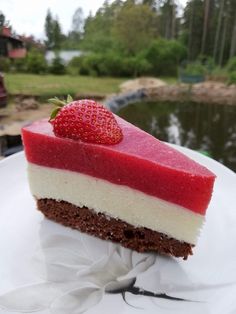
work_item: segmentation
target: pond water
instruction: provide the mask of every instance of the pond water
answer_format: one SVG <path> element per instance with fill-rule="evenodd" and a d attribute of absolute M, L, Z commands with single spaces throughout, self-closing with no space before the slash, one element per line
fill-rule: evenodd
<path fill-rule="evenodd" d="M 129 105 L 121 109 L 117 114 L 161 140 L 187 147 L 205 154 L 217 160 L 234 171 L 236 171 L 236 106 L 189 103 L 149 102 L 151 103 L 138 103 Z"/>
<path fill-rule="evenodd" d="M 68 64 L 70 60 L 71 60 L 75 57 L 83 55 L 82 54 L 82 52 L 78 50 L 63 50 L 56 53 L 53 51 L 47 51 L 45 55 L 46 61 L 49 63 L 47 64 L 51 64 L 54 58 L 58 55 L 62 60 L 65 64 Z"/>

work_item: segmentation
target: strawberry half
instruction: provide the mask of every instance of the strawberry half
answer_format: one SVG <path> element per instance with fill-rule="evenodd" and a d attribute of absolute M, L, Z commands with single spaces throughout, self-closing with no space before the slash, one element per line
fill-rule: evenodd
<path fill-rule="evenodd" d="M 67 103 L 56 98 L 51 99 L 48 101 L 57 106 L 54 110 L 49 121 L 53 126 L 53 131 L 56 136 L 68 138 L 75 140 L 81 140 L 86 142 L 111 145 L 119 143 L 123 137 L 122 131 L 112 113 L 100 104 L 92 100 L 87 100 L 87 99 L 75 101 L 68 95 Z"/>

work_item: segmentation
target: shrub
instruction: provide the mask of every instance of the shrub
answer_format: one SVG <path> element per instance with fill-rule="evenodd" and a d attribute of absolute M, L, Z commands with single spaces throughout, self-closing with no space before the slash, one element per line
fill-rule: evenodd
<path fill-rule="evenodd" d="M 18 72 L 22 73 L 27 72 L 27 57 L 25 58 L 21 58 L 13 60 L 11 71 L 14 72 Z"/>
<path fill-rule="evenodd" d="M 105 55 L 100 54 L 96 53 L 91 53 L 93 54 L 90 54 L 78 57 L 72 59 L 69 65 L 74 71 L 76 71 L 75 69 L 82 75 L 102 76 L 111 75 L 115 75 L 115 73 L 112 69 L 112 60 L 110 59 Z"/>
<path fill-rule="evenodd" d="M 151 71 L 152 67 L 149 61 L 145 59 L 146 58 L 142 55 L 139 55 L 135 57 L 135 69 L 134 76 L 138 76 L 142 75 L 147 74 Z"/>
<path fill-rule="evenodd" d="M 10 71 L 11 63 L 9 59 L 10 58 L 8 58 L 1 56 L 0 57 L 0 71 L 4 72 L 8 72 Z"/>
<path fill-rule="evenodd" d="M 118 54 L 112 52 L 105 54 L 102 61 L 102 65 L 101 69 L 105 75 L 116 76 L 122 76 L 122 67 L 123 69 L 122 61 L 122 57 Z"/>
<path fill-rule="evenodd" d="M 79 69 L 79 74 L 84 75 L 88 75 L 90 74 L 90 70 L 86 57 L 84 57 L 83 59 L 82 57 L 81 65 Z"/>
<path fill-rule="evenodd" d="M 68 66 L 69 73 L 79 73 L 82 75 L 109 76 L 136 76 L 148 73 L 151 67 L 150 63 L 145 59 L 143 55 L 139 55 L 134 57 L 123 57 L 116 53 L 110 52 L 103 55 L 101 54 L 91 54 L 74 58 L 71 61 Z"/>
<path fill-rule="evenodd" d="M 205 75 L 206 73 L 206 68 L 199 62 L 196 62 L 192 63 L 187 64 L 187 66 L 183 69 L 182 73 L 184 73 L 186 75 Z"/>
<path fill-rule="evenodd" d="M 76 75 L 80 73 L 80 69 L 82 64 L 83 58 L 82 56 L 79 56 L 72 58 L 68 64 L 67 67 L 67 73 L 72 75 Z"/>
<path fill-rule="evenodd" d="M 208 79 L 214 81 L 222 82 L 226 82 L 228 79 L 228 74 L 229 74 L 227 70 L 224 68 L 222 68 L 218 66 L 219 67 L 215 67 L 213 71 L 209 74 L 208 75 Z"/>
<path fill-rule="evenodd" d="M 173 40 L 158 39 L 152 42 L 148 48 L 146 52 L 146 59 L 150 64 L 152 68 L 151 73 L 158 76 L 163 75 L 177 75 L 178 67 L 179 62 L 185 58 L 187 53 L 186 48 L 180 42 Z"/>
<path fill-rule="evenodd" d="M 88 75 L 90 74 L 90 70 L 89 65 L 87 61 L 87 55 L 82 55 L 84 56 L 78 56 L 73 58 L 69 63 L 67 67 L 67 70 L 69 74 L 71 74 L 76 75 L 74 74 Z"/>
<path fill-rule="evenodd" d="M 31 50 L 28 54 L 26 58 L 26 71 L 30 73 L 41 74 L 46 73 L 47 71 L 47 64 L 43 54 L 40 52 L 36 50 Z"/>
<path fill-rule="evenodd" d="M 208 74 L 212 74 L 215 69 L 216 69 L 216 65 L 214 60 L 213 57 L 203 57 L 201 62 L 201 64 L 203 64 Z"/>
<path fill-rule="evenodd" d="M 62 59 L 58 56 L 56 56 L 53 60 L 51 66 L 49 68 L 49 72 L 53 74 L 60 75 L 61 75 L 65 74 L 66 70 L 65 66 L 62 61 Z"/>
<path fill-rule="evenodd" d="M 236 57 L 231 57 L 233 58 L 230 58 L 228 62 L 226 67 L 229 72 L 235 72 L 236 70 Z"/>
<path fill-rule="evenodd" d="M 83 69 L 83 71 L 88 71 L 89 75 L 96 76 L 101 76 L 106 75 L 106 69 L 105 69 L 103 61 L 104 61 L 104 57 L 102 55 L 98 54 L 88 54 L 83 60 L 83 65 L 82 63 Z"/>
<path fill-rule="evenodd" d="M 123 59 L 122 68 L 122 76 L 134 76 L 134 77 L 142 75 L 149 73 L 151 66 L 149 62 L 142 56 L 139 56 L 139 55 L 135 57 L 127 57 Z"/>
<path fill-rule="evenodd" d="M 230 84 L 236 84 L 236 71 L 232 71 L 229 73 L 229 77 L 228 82 Z"/>

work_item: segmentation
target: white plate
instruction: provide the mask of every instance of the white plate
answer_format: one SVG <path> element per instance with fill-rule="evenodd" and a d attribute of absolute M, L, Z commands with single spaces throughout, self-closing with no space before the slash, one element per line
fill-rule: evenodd
<path fill-rule="evenodd" d="M 206 222 L 201 234 L 198 245 L 194 250 L 194 256 L 185 261 L 148 254 L 140 254 L 80 233 L 46 220 L 41 213 L 35 210 L 35 203 L 29 192 L 26 175 L 24 155 L 19 153 L 0 162 L 0 302 L 1 306 L 0 313 L 9 313 L 6 309 L 10 309 L 10 313 L 26 312 L 33 313 L 38 309 L 38 313 L 76 314 L 84 312 L 88 314 L 149 313 L 178 313 L 229 314 L 236 313 L 236 202 L 236 175 L 231 171 L 215 161 L 209 158 L 185 148 L 175 147 L 211 169 L 217 176 L 213 197 L 207 213 Z M 178 301 L 160 298 L 161 293 L 189 301 Z"/>

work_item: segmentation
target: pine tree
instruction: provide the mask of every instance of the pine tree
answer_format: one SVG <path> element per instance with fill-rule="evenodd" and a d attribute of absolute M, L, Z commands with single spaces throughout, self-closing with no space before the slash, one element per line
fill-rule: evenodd
<path fill-rule="evenodd" d="M 56 18 L 53 22 L 53 48 L 57 50 L 61 48 L 62 37 L 62 33 L 60 24 L 58 18 Z"/>
<path fill-rule="evenodd" d="M 216 32 L 214 46 L 213 56 L 215 63 L 217 60 L 218 50 L 220 35 L 222 22 L 223 18 L 224 8 L 225 0 L 220 0 L 220 7 L 219 11 L 217 24 L 216 28 Z"/>
<path fill-rule="evenodd" d="M 201 50 L 201 54 L 204 54 L 205 52 L 206 41 L 208 29 L 209 21 L 210 2 L 210 0 L 205 0 L 204 17 L 203 33 L 202 37 Z"/>
<path fill-rule="evenodd" d="M 60 49 L 62 41 L 62 33 L 60 24 L 58 18 L 56 18 L 54 19 L 52 15 L 50 10 L 48 10 L 47 13 L 45 21 L 45 32 L 47 39 L 45 42 L 47 49 Z"/>
<path fill-rule="evenodd" d="M 84 16 L 83 11 L 81 7 L 80 7 L 78 8 L 77 8 L 73 15 L 72 22 L 72 31 L 75 32 L 82 34 L 84 27 Z"/>
<path fill-rule="evenodd" d="M 47 39 L 45 43 L 47 48 L 50 49 L 52 49 L 54 45 L 54 33 L 53 20 L 52 15 L 50 10 L 48 9 L 45 21 L 45 32 Z"/>
<path fill-rule="evenodd" d="M 234 21 L 232 34 L 231 41 L 230 49 L 230 53 L 229 57 L 231 58 L 235 55 L 236 51 L 236 13 L 235 11 L 235 16 Z"/>

